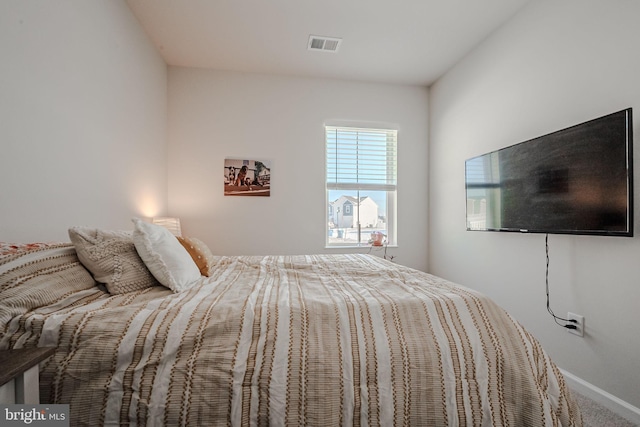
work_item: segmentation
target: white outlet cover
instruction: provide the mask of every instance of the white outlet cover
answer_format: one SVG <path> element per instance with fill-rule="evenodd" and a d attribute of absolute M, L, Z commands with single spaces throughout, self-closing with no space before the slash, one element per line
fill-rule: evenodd
<path fill-rule="evenodd" d="M 569 311 L 567 318 L 569 320 L 575 320 L 578 322 L 576 323 L 570 323 L 575 325 L 578 327 L 575 329 L 567 329 L 568 332 L 575 335 L 582 337 L 584 336 L 584 316 L 575 314 L 570 312 Z"/>

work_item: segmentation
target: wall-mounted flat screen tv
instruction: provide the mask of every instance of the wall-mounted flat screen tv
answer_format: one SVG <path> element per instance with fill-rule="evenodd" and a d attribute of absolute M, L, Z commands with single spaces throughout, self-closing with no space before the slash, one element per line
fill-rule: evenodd
<path fill-rule="evenodd" d="M 466 218 L 467 230 L 624 236 L 633 236 L 632 108 L 624 110 L 467 160 L 466 165 Z"/>

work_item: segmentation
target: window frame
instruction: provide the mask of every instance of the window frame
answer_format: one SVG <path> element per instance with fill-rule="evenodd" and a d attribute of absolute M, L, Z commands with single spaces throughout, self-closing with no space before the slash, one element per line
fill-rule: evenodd
<path fill-rule="evenodd" d="M 367 191 L 384 191 L 386 204 L 384 207 L 386 246 L 397 246 L 397 216 L 398 134 L 398 130 L 396 126 L 384 127 L 377 127 L 324 124 L 325 148 L 325 248 L 366 247 L 371 246 L 368 240 L 362 240 L 363 235 L 362 226 L 359 221 L 360 217 L 360 200 L 364 200 Z M 374 179 L 384 176 L 383 180 L 376 183 L 361 182 L 360 178 L 356 178 L 356 182 L 345 182 L 339 178 L 338 168 L 341 163 L 338 157 L 338 132 L 372 134 L 385 135 L 385 155 L 375 159 L 379 161 L 384 157 L 384 173 L 374 177 Z M 352 213 L 357 216 L 357 226 L 348 229 L 356 229 L 357 241 L 338 243 L 331 239 L 331 235 L 336 228 L 339 234 L 340 225 L 331 228 L 331 221 L 335 218 L 331 215 L 337 208 L 332 204 L 338 201 L 341 196 L 334 200 L 330 200 L 330 192 L 341 190 L 348 192 L 356 192 L 356 196 L 352 196 L 358 201 L 358 206 L 352 206 Z M 336 158 L 331 158 L 330 150 L 330 144 L 337 144 L 334 153 Z M 330 132 L 335 132 L 335 137 L 331 138 Z M 331 173 L 330 168 L 336 168 L 335 172 Z M 359 139 L 355 145 L 360 147 Z M 358 173 L 362 170 L 358 167 Z M 365 194 L 361 197 L 361 192 Z M 378 212 L 378 217 L 382 216 Z"/>

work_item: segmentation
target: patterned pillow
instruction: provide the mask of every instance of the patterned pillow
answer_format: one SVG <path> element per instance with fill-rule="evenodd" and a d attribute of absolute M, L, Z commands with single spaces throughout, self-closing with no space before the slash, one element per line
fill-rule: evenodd
<path fill-rule="evenodd" d="M 123 231 L 110 231 L 84 227 L 73 227 L 68 230 L 70 238 L 75 247 L 80 261 L 93 275 L 96 281 L 103 283 L 111 294 L 120 294 L 149 288 L 158 284 L 137 253 L 131 234 Z"/>
<path fill-rule="evenodd" d="M 55 247 L 64 244 L 59 242 L 47 242 L 25 243 L 14 243 L 0 242 L 0 256 L 25 252 L 39 249 L 43 249 L 51 247 Z"/>
<path fill-rule="evenodd" d="M 198 267 L 202 275 L 208 277 L 212 274 L 210 271 L 214 263 L 215 257 L 205 243 L 198 239 L 193 237 L 178 237 L 179 241 L 191 256 Z"/>
<path fill-rule="evenodd" d="M 75 299 L 71 295 L 89 290 L 97 292 L 96 283 L 88 270 L 82 265 L 72 244 L 67 243 L 27 244 L 11 244 L 22 249 L 0 256 L 0 338 L 0 348 L 13 348 L 18 338 L 21 347 L 37 346 L 39 335 L 36 331 L 42 327 L 42 313 L 51 313 L 53 309 L 45 308 L 44 312 L 36 313 L 40 308 Z M 26 321 L 22 316 L 28 313 L 30 320 Z"/>

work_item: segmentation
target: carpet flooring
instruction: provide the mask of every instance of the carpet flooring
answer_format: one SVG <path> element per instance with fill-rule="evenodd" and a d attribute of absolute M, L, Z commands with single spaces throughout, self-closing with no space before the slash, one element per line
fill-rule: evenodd
<path fill-rule="evenodd" d="M 580 407 L 583 417 L 584 427 L 639 427 L 638 425 L 623 418 L 589 398 L 582 395 L 572 390 L 572 394 Z"/>

